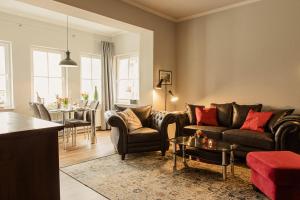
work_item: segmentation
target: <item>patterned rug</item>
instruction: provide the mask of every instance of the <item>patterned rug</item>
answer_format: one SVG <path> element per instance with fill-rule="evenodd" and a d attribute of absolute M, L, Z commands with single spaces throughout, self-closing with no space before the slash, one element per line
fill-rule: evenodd
<path fill-rule="evenodd" d="M 242 200 L 251 199 L 267 199 L 262 194 L 255 192 L 249 182 L 250 171 L 245 166 L 241 165 L 235 167 L 235 176 L 228 175 L 228 179 L 225 181 L 222 180 L 222 170 L 220 166 L 211 165 L 193 161 L 188 161 L 188 167 L 184 167 L 180 158 L 178 159 L 177 170 L 173 172 L 173 162 L 170 153 L 164 157 L 160 156 L 158 152 L 151 153 L 137 154 L 132 154 L 127 157 L 125 161 L 121 160 L 119 155 L 116 154 L 63 168 L 61 170 L 80 182 L 96 191 L 109 199 L 148 200 L 173 200 L 177 199 L 184 200 L 202 200 L 225 199 L 223 200 L 238 199 Z"/>

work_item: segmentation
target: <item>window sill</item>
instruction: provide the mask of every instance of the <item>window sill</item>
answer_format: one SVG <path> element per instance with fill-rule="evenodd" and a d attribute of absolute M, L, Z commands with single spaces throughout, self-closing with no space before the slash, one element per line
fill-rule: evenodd
<path fill-rule="evenodd" d="M 14 108 L 4 107 L 0 107 L 0 112 L 13 111 L 16 109 Z"/>

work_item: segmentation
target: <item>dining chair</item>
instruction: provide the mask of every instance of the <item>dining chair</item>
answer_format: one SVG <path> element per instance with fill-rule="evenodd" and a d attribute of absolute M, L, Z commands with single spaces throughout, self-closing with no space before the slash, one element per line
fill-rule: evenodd
<path fill-rule="evenodd" d="M 74 112 L 74 119 L 72 120 L 84 120 L 84 111 L 78 111 Z M 87 106 L 88 102 L 89 101 L 84 100 L 80 100 L 79 103 L 79 108 L 85 108 Z"/>
<path fill-rule="evenodd" d="M 75 143 L 76 145 L 77 128 L 82 127 L 84 128 L 84 134 L 86 133 L 87 135 L 88 141 L 90 137 L 91 127 L 92 129 L 92 124 L 95 124 L 95 113 L 99 105 L 99 101 L 93 101 L 89 104 L 88 109 L 88 110 L 84 112 L 83 116 L 77 116 L 78 118 L 74 115 L 74 119 L 69 122 L 74 125 L 75 129 Z M 92 120 L 93 118 L 93 122 Z M 91 116 L 92 115 L 94 116 Z M 86 135 L 85 136 L 86 138 Z"/>
<path fill-rule="evenodd" d="M 32 113 L 32 116 L 36 118 L 41 118 L 41 116 L 38 108 L 37 103 L 31 102 L 29 102 L 30 109 Z"/>
<path fill-rule="evenodd" d="M 62 121 L 64 120 L 52 120 L 51 116 L 48 110 L 45 106 L 44 104 L 36 104 L 40 114 L 41 119 L 54 122 L 56 123 L 63 124 L 64 126 L 63 135 L 63 139 L 64 149 L 66 149 L 65 136 L 67 136 L 67 142 L 69 141 L 69 137 L 71 134 L 72 138 L 72 143 L 74 140 L 74 126 L 69 120 L 65 120 L 65 122 Z"/>

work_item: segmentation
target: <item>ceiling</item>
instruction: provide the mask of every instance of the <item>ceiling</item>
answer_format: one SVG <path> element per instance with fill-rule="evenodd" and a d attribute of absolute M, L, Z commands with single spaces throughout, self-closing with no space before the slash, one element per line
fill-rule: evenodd
<path fill-rule="evenodd" d="M 0 11 L 3 12 L 24 17 L 57 25 L 62 26 L 66 26 L 66 20 L 67 16 L 61 13 L 56 12 L 28 4 L 15 0 L 0 0 Z M 107 36 L 111 36 L 119 34 L 125 32 L 121 30 L 113 27 L 112 27 L 89 21 L 78 18 L 73 17 L 69 17 L 69 25 L 74 29 L 92 33 L 99 34 Z"/>
<path fill-rule="evenodd" d="M 135 6 L 157 15 L 164 17 L 173 21 L 182 21 L 188 19 L 215 12 L 239 6 L 258 1 L 259 0 L 121 0 L 127 3 Z"/>

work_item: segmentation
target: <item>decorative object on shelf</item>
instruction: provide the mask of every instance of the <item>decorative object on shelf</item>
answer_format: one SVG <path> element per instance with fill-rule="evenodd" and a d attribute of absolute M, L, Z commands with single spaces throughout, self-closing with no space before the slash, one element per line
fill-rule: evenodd
<path fill-rule="evenodd" d="M 69 46 L 69 19 L 67 15 L 67 45 L 66 58 L 60 61 L 59 65 L 62 67 L 70 68 L 71 67 L 78 67 L 77 63 L 71 59 L 70 55 Z"/>
<path fill-rule="evenodd" d="M 174 102 L 176 102 L 178 99 L 178 97 L 174 95 L 172 91 L 170 89 L 168 92 L 167 87 L 168 85 L 172 85 L 172 71 L 169 71 L 159 70 L 159 81 L 155 88 L 158 89 L 162 89 L 163 84 L 165 88 L 164 101 L 164 109 L 166 112 L 167 108 L 167 94 L 169 93 L 171 97 L 171 101 Z"/>
<path fill-rule="evenodd" d="M 98 91 L 97 86 L 95 86 L 94 93 L 94 101 L 98 101 L 99 97 L 98 96 Z"/>
<path fill-rule="evenodd" d="M 88 101 L 89 97 L 88 93 L 86 92 L 82 92 L 81 94 L 82 100 L 87 101 Z"/>
<path fill-rule="evenodd" d="M 195 136 L 196 138 L 205 137 L 205 135 L 203 131 L 199 130 L 198 129 L 195 133 Z"/>

